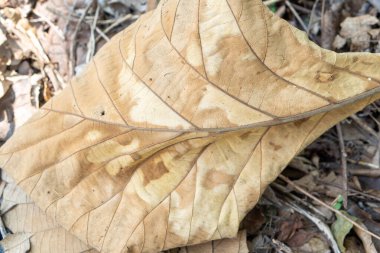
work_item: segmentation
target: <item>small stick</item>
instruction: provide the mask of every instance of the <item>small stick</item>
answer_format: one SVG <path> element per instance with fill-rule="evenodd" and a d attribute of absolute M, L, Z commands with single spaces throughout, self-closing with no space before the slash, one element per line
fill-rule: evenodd
<path fill-rule="evenodd" d="M 289 179 L 286 177 L 282 175 L 279 175 L 280 180 L 281 179 L 290 185 L 298 191 L 302 193 L 313 200 L 327 208 L 331 211 L 340 216 L 346 220 L 351 223 L 356 227 L 361 230 L 369 234 L 375 238 L 379 240 L 380 240 L 380 236 L 375 234 L 364 228 L 356 222 L 351 219 L 343 214 L 339 211 L 333 208 L 324 202 L 320 200 L 302 188 L 298 186 Z"/>
<path fill-rule="evenodd" d="M 287 0 L 285 2 L 286 5 L 291 11 L 296 18 L 297 20 L 301 25 L 303 29 L 306 33 L 308 32 L 308 28 L 305 24 L 301 17 L 300 17 L 298 13 L 294 8 L 292 4 Z M 316 39 L 312 34 L 308 33 L 308 35 L 311 40 L 316 41 Z"/>
<path fill-rule="evenodd" d="M 353 164 L 357 164 L 363 166 L 373 169 L 377 170 L 380 169 L 379 166 L 374 164 L 362 161 L 356 161 L 351 159 L 347 159 L 348 162 Z M 380 141 L 379 142 L 380 144 Z"/>
<path fill-rule="evenodd" d="M 290 192 L 283 186 L 275 182 L 274 182 L 270 185 L 274 188 L 280 191 L 287 196 L 288 196 L 297 203 L 301 203 L 308 208 L 317 214 L 321 217 L 327 218 L 324 213 L 321 212 L 321 211 L 311 204 L 303 200 Z"/>
<path fill-rule="evenodd" d="M 276 252 L 287 253 L 293 253 L 292 249 L 290 248 L 286 245 L 280 241 L 275 239 L 272 239 L 271 245 L 272 243 L 275 248 L 276 248 Z"/>
<path fill-rule="evenodd" d="M 107 35 L 103 33 L 99 27 L 97 27 L 95 28 L 97 33 L 105 40 L 108 42 L 109 40 L 110 42 L 110 39 Z"/>
<path fill-rule="evenodd" d="M 90 62 L 95 53 L 96 46 L 95 35 L 95 31 L 97 26 L 97 22 L 99 15 L 100 7 L 98 4 L 95 15 L 93 22 L 91 26 L 91 32 L 90 39 L 88 42 L 88 50 L 86 58 L 86 63 Z"/>
<path fill-rule="evenodd" d="M 70 16 L 74 13 L 77 3 L 78 0 L 75 0 L 73 4 L 71 5 L 69 15 Z M 67 19 L 64 27 L 64 34 L 68 33 L 67 32 L 70 21 L 70 19 Z"/>
<path fill-rule="evenodd" d="M 134 16 L 130 14 L 129 14 L 124 17 L 118 19 L 104 30 L 103 33 L 104 34 L 106 34 L 110 31 L 115 27 L 127 21 L 136 17 L 137 16 Z M 96 42 L 99 42 L 100 38 L 100 37 L 99 35 L 96 39 Z"/>
<path fill-rule="evenodd" d="M 297 11 L 296 11 L 291 3 L 287 0 L 285 2 L 285 3 L 294 15 L 298 21 L 301 25 L 304 31 L 307 32 L 308 30 L 307 26 L 305 24 L 302 19 L 299 15 Z"/>
<path fill-rule="evenodd" d="M 357 176 L 376 177 L 380 177 L 380 170 L 378 169 L 350 169 L 350 174 Z"/>
<path fill-rule="evenodd" d="M 377 138 L 378 138 L 378 134 L 370 127 L 369 128 L 368 124 L 361 119 L 355 115 L 350 116 L 351 119 L 355 121 L 355 123 L 356 123 L 366 131 L 370 134 Z"/>
<path fill-rule="evenodd" d="M 314 20 L 313 20 L 316 10 L 318 4 L 320 0 L 316 0 L 314 4 L 313 5 L 312 11 L 311 11 L 309 20 L 310 20 L 308 24 L 307 34 L 309 35 L 313 24 L 314 24 Z"/>
<path fill-rule="evenodd" d="M 267 0 L 263 2 L 264 4 L 268 6 L 269 5 L 277 3 L 282 1 L 284 0 Z"/>
<path fill-rule="evenodd" d="M 65 39 L 65 36 L 63 31 L 61 31 L 59 27 L 58 27 L 44 15 L 35 10 L 31 11 L 43 21 L 47 23 L 58 36 L 63 40 Z"/>
<path fill-rule="evenodd" d="M 347 162 L 347 154 L 345 150 L 345 146 L 343 137 L 343 133 L 342 128 L 340 123 L 339 122 L 336 126 L 339 140 L 339 144 L 341 155 L 341 165 L 343 180 L 343 188 L 342 192 L 343 200 L 343 205 L 345 209 L 347 209 L 348 197 L 348 185 L 347 180 L 348 182 Z"/>
<path fill-rule="evenodd" d="M 330 229 L 324 222 L 307 211 L 303 209 L 294 203 L 290 203 L 283 201 L 286 204 L 297 212 L 303 215 L 315 224 L 321 232 L 325 235 L 327 239 L 330 243 L 330 245 L 334 253 L 341 253 L 338 246 Z"/>
<path fill-rule="evenodd" d="M 70 74 L 72 75 L 76 74 L 75 73 L 76 54 L 75 50 L 76 48 L 76 40 L 80 27 L 93 3 L 93 1 L 89 1 L 86 7 L 77 23 L 76 27 L 73 34 L 72 42 L 70 48 L 70 60 L 71 58 L 70 67 Z"/>

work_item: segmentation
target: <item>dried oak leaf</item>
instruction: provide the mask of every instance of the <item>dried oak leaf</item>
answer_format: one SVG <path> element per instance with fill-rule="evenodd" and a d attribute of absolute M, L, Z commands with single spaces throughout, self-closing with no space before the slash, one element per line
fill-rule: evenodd
<path fill-rule="evenodd" d="M 273 181 L 290 160 L 307 145 L 333 125 L 376 99 L 380 90 L 379 56 L 372 54 L 338 54 L 320 48 L 308 40 L 306 35 L 270 12 L 260 0 L 169 0 L 161 2 L 155 11 L 148 13 L 102 48 L 83 74 L 73 79 L 68 87 L 51 100 L 1 148 L 1 165 L 38 206 L 66 229 L 97 250 L 105 252 L 152 252 L 236 236 L 242 219 L 256 203 L 269 183 Z"/>

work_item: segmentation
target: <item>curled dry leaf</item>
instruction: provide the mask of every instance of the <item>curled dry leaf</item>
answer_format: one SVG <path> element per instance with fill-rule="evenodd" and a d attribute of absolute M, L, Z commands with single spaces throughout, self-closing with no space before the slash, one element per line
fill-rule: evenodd
<path fill-rule="evenodd" d="M 42 210 L 52 217 L 66 229 L 97 250 L 105 252 L 152 252 L 236 236 L 242 219 L 256 203 L 269 183 L 273 181 L 292 158 L 307 145 L 333 125 L 376 99 L 380 90 L 379 56 L 371 54 L 338 54 L 320 48 L 308 40 L 306 35 L 274 15 L 258 0 L 165 0 L 155 10 L 143 16 L 133 25 L 112 39 L 97 55 L 82 75 L 72 80 L 69 87 L 51 100 L 1 148 L 1 165 Z"/>

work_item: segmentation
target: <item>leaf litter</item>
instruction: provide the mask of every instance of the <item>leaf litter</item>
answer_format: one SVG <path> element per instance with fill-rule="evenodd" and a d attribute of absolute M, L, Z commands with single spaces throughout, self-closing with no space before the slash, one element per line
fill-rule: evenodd
<path fill-rule="evenodd" d="M 81 71 L 81 66 L 86 63 L 91 35 L 91 25 L 94 21 L 96 5 L 100 6 L 102 14 L 96 21 L 96 52 L 107 39 L 133 22 L 145 10 L 147 3 L 143 1 L 98 1 L 85 13 L 88 1 L 39 1 L 35 2 L 3 0 L 0 3 L 1 9 L 0 42 L 1 52 L 0 58 L 2 95 L 0 102 L 2 114 L 0 127 L 2 141 L 8 139 L 16 128 L 23 124 L 33 112 L 61 90 L 72 75 Z M 320 219 L 333 230 L 334 223 L 339 222 L 341 218 L 335 218 L 323 207 L 313 202 L 301 193 L 286 188 L 281 190 L 272 186 L 266 193 L 260 203 L 252 212 L 256 220 L 248 217 L 242 225 L 247 231 L 247 240 L 252 252 L 267 252 L 278 251 L 281 246 L 277 240 L 288 245 L 293 252 L 330 252 L 331 245 L 326 237 L 315 224 L 291 208 L 284 208 L 276 203 L 277 198 L 284 198 L 290 202 L 296 201 L 301 207 Z M 375 102 L 356 115 L 359 121 L 349 118 L 342 123 L 343 131 L 351 134 L 345 134 L 344 141 L 348 155 L 349 185 L 349 204 L 348 213 L 362 221 L 371 232 L 380 233 L 376 228 L 380 215 L 380 197 L 377 191 L 380 184 L 378 176 L 374 177 L 372 171 L 379 170 L 379 139 L 374 137 L 368 129 L 379 135 L 380 127 L 379 103 Z M 332 23 L 328 19 L 328 6 L 323 10 L 321 1 L 288 1 L 299 16 L 281 1 L 271 5 L 272 9 L 295 25 L 302 28 L 302 21 L 307 24 L 311 15 L 326 21 L 323 24 L 316 22 L 310 32 L 316 43 L 321 44 L 324 37 L 329 32 L 331 46 L 340 51 L 380 52 L 379 33 L 379 9 L 376 9 L 376 4 L 360 1 L 359 7 L 337 1 L 329 1 L 336 5 L 334 12 L 338 14 Z M 342 180 L 338 137 L 334 128 L 313 143 L 294 160 L 301 159 L 302 163 L 290 163 L 284 174 L 325 202 L 332 205 L 342 192 Z M 8 194 L 6 190 L 15 186 L 4 178 L 5 184 L 1 206 L 4 229 L 9 235 L 2 241 L 4 249 L 11 249 L 15 252 L 25 252 L 35 244 L 37 248 L 43 247 L 32 237 L 45 230 L 31 228 L 26 231 L 13 225 L 12 211 L 34 208 L 34 204 L 19 194 Z M 338 240 L 339 244 L 352 245 L 357 244 L 367 252 L 380 251 L 380 243 L 358 230 L 350 231 Z M 202 250 L 193 252 L 213 252 L 213 245 L 204 245 Z M 80 245 L 77 252 L 85 251 L 87 246 L 78 241 L 72 245 Z M 51 225 L 48 229 L 63 230 L 56 225 Z M 75 52 L 74 62 L 71 61 L 73 48 Z M 283 185 L 282 180 L 277 180 L 276 184 Z M 78 24 L 80 32 L 74 34 Z M 49 219 L 44 216 L 41 220 Z"/>

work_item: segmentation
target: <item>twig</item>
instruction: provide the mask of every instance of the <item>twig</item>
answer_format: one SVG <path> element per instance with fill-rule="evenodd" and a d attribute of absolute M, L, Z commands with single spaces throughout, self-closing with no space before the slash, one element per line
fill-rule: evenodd
<path fill-rule="evenodd" d="M 287 253 L 293 253 L 292 249 L 290 248 L 286 245 L 280 241 L 275 239 L 272 239 L 271 244 L 275 247 L 276 251 L 276 252 Z"/>
<path fill-rule="evenodd" d="M 283 186 L 275 182 L 274 182 L 270 185 L 280 191 L 284 194 L 292 199 L 297 202 L 301 203 L 312 211 L 317 214 L 321 217 L 328 218 L 328 217 L 318 209 L 311 204 L 305 201 L 286 190 L 287 189 Z"/>
<path fill-rule="evenodd" d="M 371 232 L 364 228 L 356 222 L 346 216 L 339 211 L 333 208 L 324 202 L 320 200 L 302 188 L 298 186 L 286 177 L 282 175 L 279 175 L 280 180 L 281 179 L 290 185 L 294 188 L 308 197 L 312 199 L 321 205 L 322 205 L 327 208 L 331 211 L 340 216 L 346 220 L 351 223 L 356 227 L 369 234 L 379 240 L 380 240 L 380 236 L 377 235 Z"/>
<path fill-rule="evenodd" d="M 95 29 L 98 34 L 105 40 L 108 42 L 109 40 L 110 42 L 110 39 L 107 35 L 102 32 L 100 28 L 96 27 Z"/>
<path fill-rule="evenodd" d="M 351 196 L 353 194 L 361 195 L 363 196 L 379 202 L 380 202 L 380 198 L 377 197 L 370 194 L 366 193 L 350 188 L 349 187 L 349 192 L 351 192 Z M 323 181 L 317 179 L 317 181 L 318 183 L 326 185 L 335 187 L 341 189 L 343 188 L 339 185 L 334 183 L 327 183 Z"/>
<path fill-rule="evenodd" d="M 314 25 L 314 21 L 313 18 L 314 18 L 317 6 L 320 0 L 316 0 L 313 5 L 309 20 L 307 32 L 307 33 L 309 37 L 310 31 L 311 30 L 313 23 Z"/>
<path fill-rule="evenodd" d="M 95 53 L 96 46 L 95 35 L 95 29 L 96 31 L 98 16 L 99 18 L 100 5 L 98 5 L 96 9 L 95 17 L 91 26 L 91 30 L 90 37 L 88 44 L 88 51 L 86 57 L 86 63 L 90 62 Z"/>
<path fill-rule="evenodd" d="M 285 3 L 296 18 L 297 20 L 300 24 L 305 32 L 309 31 L 308 30 L 308 29 L 301 17 L 300 17 L 298 13 L 294 8 L 292 4 L 287 0 L 285 2 Z"/>
<path fill-rule="evenodd" d="M 285 2 L 286 5 L 290 10 L 296 18 L 298 22 L 299 22 L 303 29 L 306 33 L 308 32 L 308 28 L 305 24 L 301 17 L 300 17 L 298 13 L 294 8 L 292 4 L 287 0 Z M 308 33 L 309 38 L 315 42 L 316 40 L 316 39 L 312 34 Z"/>
<path fill-rule="evenodd" d="M 330 245 L 334 253 L 341 253 L 338 246 L 330 229 L 325 223 L 305 210 L 301 208 L 294 203 L 291 203 L 283 201 L 286 204 L 297 212 L 303 215 L 315 224 L 321 232 L 325 235 L 327 239 L 330 243 Z"/>
<path fill-rule="evenodd" d="M 267 0 L 263 2 L 264 4 L 268 6 L 269 5 L 277 3 L 282 1 L 284 0 Z"/>
<path fill-rule="evenodd" d="M 73 4 L 70 7 L 69 17 L 74 13 L 77 3 L 78 0 L 74 0 Z M 66 34 L 68 29 L 69 24 L 71 20 L 69 19 L 67 19 L 64 27 L 64 34 Z M 48 9 L 50 12 L 49 8 Z"/>
<path fill-rule="evenodd" d="M 380 167 L 377 165 L 370 163 L 362 161 L 356 161 L 351 159 L 347 159 L 348 162 L 353 164 L 357 164 L 363 166 L 373 169 L 380 169 Z"/>
<path fill-rule="evenodd" d="M 76 51 L 75 53 L 76 47 L 76 40 L 80 27 L 83 22 L 84 19 L 87 14 L 93 3 L 93 1 L 89 1 L 78 22 L 77 23 L 76 27 L 73 34 L 72 42 L 70 46 L 70 60 L 71 58 L 70 65 L 70 71 L 71 75 L 74 75 L 75 73 L 76 57 Z"/>
<path fill-rule="evenodd" d="M 43 21 L 47 23 L 58 36 L 63 40 L 65 39 L 65 37 L 63 31 L 52 22 L 44 15 L 35 10 L 31 11 Z"/>
<path fill-rule="evenodd" d="M 369 127 L 367 123 L 366 123 L 361 119 L 355 115 L 352 115 L 350 118 L 354 120 L 355 122 L 356 123 L 366 131 L 370 134 L 377 138 L 378 138 L 378 134 L 370 127 Z"/>
<path fill-rule="evenodd" d="M 350 174 L 357 176 L 361 176 L 374 177 L 380 177 L 380 170 L 378 169 L 350 169 Z"/>
<path fill-rule="evenodd" d="M 348 197 L 348 185 L 347 180 L 348 182 L 347 162 L 347 154 L 345 150 L 345 146 L 343 137 L 342 128 L 340 123 L 339 122 L 336 126 L 338 136 L 339 140 L 339 144 L 341 156 L 341 165 L 343 180 L 343 188 L 342 192 L 343 200 L 343 205 L 345 209 L 347 209 Z"/>
<path fill-rule="evenodd" d="M 124 17 L 118 19 L 109 26 L 103 31 L 103 34 L 107 34 L 109 32 L 114 28 L 123 23 L 129 20 L 136 18 L 138 16 L 134 16 L 130 14 L 129 14 Z M 99 35 L 96 39 L 96 42 L 100 42 L 99 41 L 101 37 Z"/>
<path fill-rule="evenodd" d="M 321 25 L 322 31 L 323 33 L 323 29 L 325 26 L 325 22 L 324 18 L 326 6 L 326 1 L 324 0 L 322 0 L 322 4 L 321 15 Z"/>

